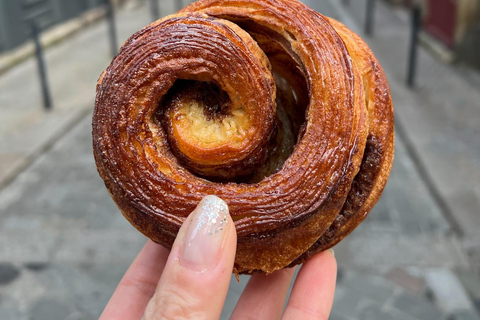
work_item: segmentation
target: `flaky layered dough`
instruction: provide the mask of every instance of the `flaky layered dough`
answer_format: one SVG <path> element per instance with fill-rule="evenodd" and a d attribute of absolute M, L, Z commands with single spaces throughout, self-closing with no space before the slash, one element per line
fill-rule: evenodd
<path fill-rule="evenodd" d="M 393 160 L 393 109 L 387 81 L 380 65 L 365 43 L 355 34 L 340 23 L 324 16 L 294 0 L 247 1 L 229 0 L 200 0 L 176 14 L 150 24 L 129 39 L 99 79 L 93 121 L 93 145 L 97 167 L 112 197 L 126 218 L 139 230 L 154 241 L 170 248 L 183 221 L 205 195 L 214 194 L 226 201 L 237 230 L 238 242 L 234 273 L 246 273 L 257 271 L 270 272 L 302 262 L 315 253 L 330 248 L 351 232 L 365 217 L 378 200 L 387 180 Z"/>

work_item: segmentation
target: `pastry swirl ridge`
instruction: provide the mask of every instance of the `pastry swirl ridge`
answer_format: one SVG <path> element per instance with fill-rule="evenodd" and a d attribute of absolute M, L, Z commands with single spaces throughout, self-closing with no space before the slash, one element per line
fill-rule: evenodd
<path fill-rule="evenodd" d="M 173 15 L 152 23 L 128 39 L 98 81 L 93 123 L 93 148 L 98 171 L 111 195 L 126 218 L 139 230 L 154 241 L 170 248 L 183 221 L 205 195 L 214 194 L 226 201 L 237 230 L 238 241 L 234 273 L 269 272 L 302 262 L 313 254 L 329 248 L 345 237 L 363 220 L 379 198 L 389 175 L 393 159 L 393 109 L 387 81 L 381 66 L 363 41 L 339 22 L 321 15 L 296 0 L 200 0 Z"/>

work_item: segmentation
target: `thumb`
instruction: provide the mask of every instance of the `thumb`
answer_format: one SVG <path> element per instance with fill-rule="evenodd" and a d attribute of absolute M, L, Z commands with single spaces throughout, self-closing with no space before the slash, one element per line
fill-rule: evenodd
<path fill-rule="evenodd" d="M 143 320 L 161 319 L 219 319 L 229 285 L 236 249 L 236 231 L 225 202 L 216 196 L 206 196 L 184 222 L 173 245 L 167 262 L 154 295 L 147 305 Z"/>

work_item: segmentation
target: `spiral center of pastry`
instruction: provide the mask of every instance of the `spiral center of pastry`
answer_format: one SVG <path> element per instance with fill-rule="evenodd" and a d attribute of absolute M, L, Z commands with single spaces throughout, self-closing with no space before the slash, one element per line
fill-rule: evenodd
<path fill-rule="evenodd" d="M 293 151 L 302 126 L 305 122 L 305 111 L 309 102 L 308 90 L 304 77 L 304 68 L 287 40 L 272 30 L 245 20 L 236 20 L 243 27 L 222 19 L 222 26 L 228 33 L 233 32 L 232 36 L 217 43 L 225 50 L 197 52 L 197 46 L 205 43 L 197 43 L 190 53 L 187 46 L 174 55 L 184 55 L 181 68 L 160 101 L 154 116 L 156 123 L 161 125 L 166 135 L 170 150 L 181 165 L 194 174 L 212 181 L 222 182 L 255 183 L 278 171 Z M 210 20 L 196 20 L 210 26 L 202 32 L 210 32 L 211 42 L 219 35 L 215 31 L 220 25 Z M 191 30 L 186 34 L 181 34 L 177 36 L 185 39 L 183 43 L 190 41 Z M 248 52 L 251 56 L 245 57 L 242 52 Z M 245 70 L 256 71 L 249 74 Z M 211 62 L 206 65 L 207 57 Z M 245 68 L 236 66 L 245 64 Z"/>
<path fill-rule="evenodd" d="M 213 150 L 223 145 L 230 144 L 234 146 L 239 146 L 251 126 L 249 117 L 242 105 L 236 105 L 231 102 L 228 94 L 213 83 L 188 80 L 178 80 L 170 90 L 163 104 L 165 111 L 161 121 L 169 133 L 169 139 L 177 141 L 178 148 L 180 152 L 192 159 L 197 157 L 188 146 L 193 145 L 199 146 L 205 150 Z"/>

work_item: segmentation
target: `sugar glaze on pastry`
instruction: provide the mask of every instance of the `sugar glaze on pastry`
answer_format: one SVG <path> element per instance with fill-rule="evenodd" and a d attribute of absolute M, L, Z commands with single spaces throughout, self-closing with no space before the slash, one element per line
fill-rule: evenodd
<path fill-rule="evenodd" d="M 234 272 L 245 273 L 260 271 L 268 273 L 303 262 L 314 254 L 332 247 L 358 226 L 378 200 L 387 181 L 393 160 L 394 135 L 392 102 L 386 77 L 378 61 L 363 40 L 339 22 L 318 13 L 296 0 L 199 0 L 173 15 L 152 23 L 129 38 L 98 81 L 93 123 L 93 148 L 98 171 L 111 195 L 123 214 L 137 229 L 157 243 L 170 248 L 183 221 L 205 195 L 216 195 L 227 203 L 237 231 L 238 241 Z"/>

